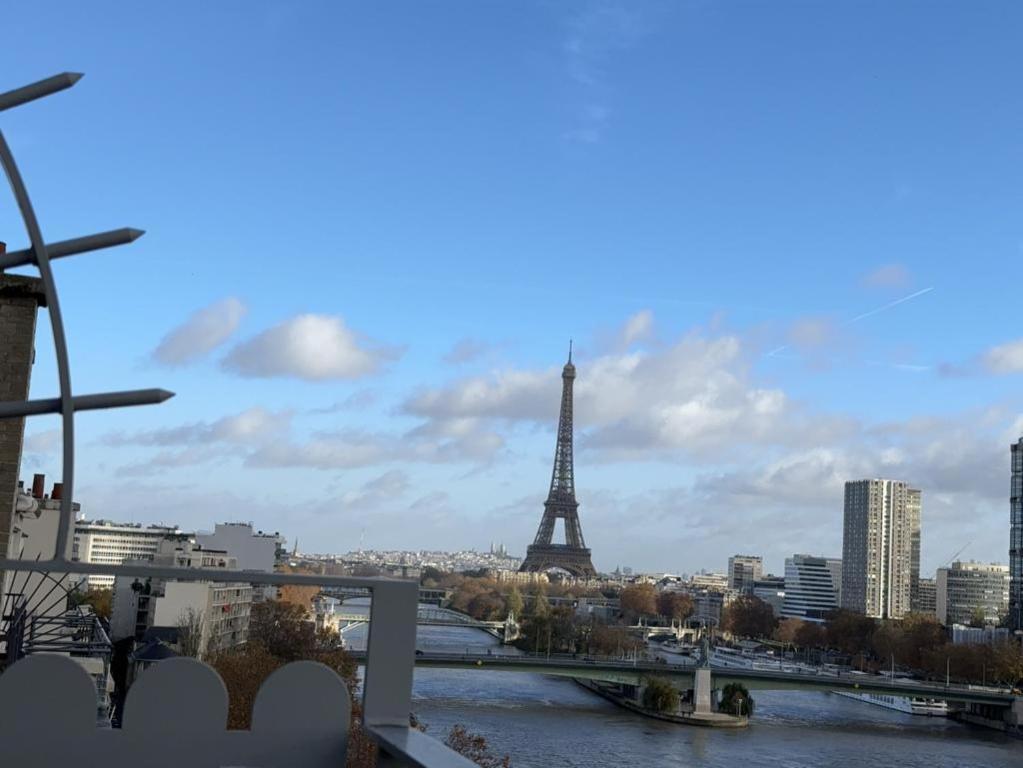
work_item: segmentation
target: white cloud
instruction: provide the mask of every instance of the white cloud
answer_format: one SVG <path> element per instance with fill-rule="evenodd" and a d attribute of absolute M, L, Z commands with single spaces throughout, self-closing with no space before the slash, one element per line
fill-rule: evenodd
<path fill-rule="evenodd" d="M 129 433 L 119 432 L 107 434 L 103 439 L 104 444 L 115 446 L 173 446 L 210 444 L 218 442 L 229 442 L 251 444 L 282 435 L 288 431 L 292 417 L 292 411 L 271 412 L 261 407 L 255 407 L 211 422 L 201 422 Z"/>
<path fill-rule="evenodd" d="M 179 366 L 194 362 L 228 340 L 237 329 L 246 312 L 244 304 L 237 298 L 229 297 L 214 303 L 193 313 L 184 323 L 167 334 L 153 352 L 154 359 L 160 363 L 169 366 Z"/>
<path fill-rule="evenodd" d="M 823 347 L 834 342 L 837 330 L 834 323 L 830 318 L 818 317 L 806 317 L 795 321 L 788 330 L 787 338 L 790 345 L 805 350 L 811 350 Z"/>
<path fill-rule="evenodd" d="M 335 402 L 328 406 L 310 409 L 309 413 L 320 415 L 332 414 L 347 411 L 361 411 L 369 408 L 375 404 L 377 400 L 377 396 L 375 392 L 367 389 L 361 389 L 351 394 L 344 399 Z"/>
<path fill-rule="evenodd" d="M 337 316 L 305 314 L 290 319 L 236 346 L 223 361 L 224 368 L 245 377 L 290 377 L 316 381 L 359 378 L 376 372 L 382 363 L 397 356 L 395 350 L 369 346 Z"/>
<path fill-rule="evenodd" d="M 646 34 L 647 26 L 636 13 L 623 6 L 605 5 L 598 7 L 591 7 L 571 18 L 568 25 L 569 29 L 563 47 L 570 76 L 583 85 L 592 87 L 598 84 L 602 76 L 602 67 L 612 53 L 630 49 Z"/>
<path fill-rule="evenodd" d="M 749 371 L 752 353 L 735 335 L 709 336 L 693 333 L 651 352 L 623 351 L 576 362 L 575 411 L 580 447 L 598 452 L 606 459 L 649 459 L 673 455 L 699 461 L 712 461 L 732 450 L 735 443 L 800 445 L 819 437 L 840 433 L 847 428 L 843 419 L 807 414 L 802 406 L 791 402 L 782 390 L 755 384 Z M 421 391 L 404 401 L 403 412 L 425 420 L 420 429 L 440 434 L 469 419 L 477 429 L 526 422 L 552 428 L 556 420 L 561 389 L 560 366 L 541 370 L 507 370 L 459 380 L 447 386 Z M 629 341 L 647 333 L 652 322 L 648 313 L 630 318 L 616 338 Z"/>
<path fill-rule="evenodd" d="M 457 342 L 447 354 L 443 357 L 443 361 L 447 363 L 456 365 L 473 361 L 482 356 L 489 348 L 486 343 L 476 339 L 468 338 L 463 338 Z"/>
<path fill-rule="evenodd" d="M 621 346 L 627 348 L 639 341 L 645 340 L 650 337 L 653 331 L 653 325 L 654 321 L 653 314 L 650 310 L 643 310 L 636 313 L 627 319 L 621 332 Z"/>
<path fill-rule="evenodd" d="M 26 436 L 24 442 L 24 450 L 29 453 L 51 453 L 55 452 L 60 448 L 62 440 L 62 431 L 59 429 L 52 429 L 31 434 Z"/>
<path fill-rule="evenodd" d="M 865 286 L 876 288 L 906 287 L 911 281 L 911 276 L 908 269 L 902 264 L 893 263 L 880 266 L 863 277 L 862 281 Z"/>
<path fill-rule="evenodd" d="M 982 359 L 984 367 L 991 373 L 1000 374 L 1006 374 L 1023 372 L 1023 339 L 1018 339 L 993 347 L 984 354 Z"/>
<path fill-rule="evenodd" d="M 433 433 L 426 430 L 414 430 L 405 434 L 346 430 L 337 432 L 318 432 L 306 439 L 268 442 L 249 454 L 245 460 L 246 466 L 264 468 L 305 467 L 324 470 L 357 468 L 392 463 L 480 464 L 492 461 L 504 446 L 504 439 L 496 433 L 482 430 L 471 430 L 458 435 Z"/>
<path fill-rule="evenodd" d="M 363 484 L 358 490 L 349 491 L 341 495 L 341 504 L 347 507 L 363 510 L 373 509 L 384 503 L 389 502 L 403 495 L 411 487 L 408 475 L 400 470 L 391 470 Z"/>

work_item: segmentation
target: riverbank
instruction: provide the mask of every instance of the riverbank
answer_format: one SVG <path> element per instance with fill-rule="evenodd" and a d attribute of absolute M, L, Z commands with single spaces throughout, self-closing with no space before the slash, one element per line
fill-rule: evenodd
<path fill-rule="evenodd" d="M 663 721 L 686 725 L 716 728 L 743 728 L 748 726 L 750 718 L 734 716 L 716 712 L 706 713 L 673 713 L 661 712 L 645 708 L 609 687 L 597 681 L 573 678 L 578 685 L 623 708 L 647 717 Z"/>

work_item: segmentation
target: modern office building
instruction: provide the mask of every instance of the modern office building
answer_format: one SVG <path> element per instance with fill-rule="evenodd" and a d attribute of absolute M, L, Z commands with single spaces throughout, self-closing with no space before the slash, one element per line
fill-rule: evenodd
<path fill-rule="evenodd" d="M 841 559 L 799 554 L 785 560 L 785 584 L 784 601 L 781 616 L 788 618 L 796 618 L 816 623 L 823 623 L 829 614 L 839 607 L 842 581 L 842 563 Z"/>
<path fill-rule="evenodd" d="M 955 624 L 969 625 L 974 619 L 981 619 L 984 624 L 998 624 L 1009 608 L 1009 569 L 1006 565 L 955 561 L 948 567 L 938 569 L 936 583 L 936 614 L 938 619 L 947 626 Z"/>
<path fill-rule="evenodd" d="M 1015 630 L 1023 630 L 1023 437 L 1018 442 L 1011 445 L 1010 520 L 1009 566 L 1010 582 L 1009 615 L 1011 627 Z"/>
<path fill-rule="evenodd" d="M 916 593 L 916 597 L 912 605 L 912 612 L 935 616 L 936 614 L 936 580 L 932 578 L 920 578 L 918 581 L 918 588 Z"/>
<path fill-rule="evenodd" d="M 76 521 L 72 553 L 72 559 L 79 562 L 115 565 L 119 565 L 127 561 L 151 561 L 162 540 L 171 535 L 179 535 L 183 533 L 175 526 L 165 526 L 118 523 L 105 520 L 82 520 Z M 85 581 L 90 588 L 113 588 L 114 576 L 90 574 Z"/>
<path fill-rule="evenodd" d="M 770 605 L 775 615 L 780 616 L 783 610 L 785 595 L 785 578 L 768 574 L 753 582 L 752 592 L 753 596 Z"/>
<path fill-rule="evenodd" d="M 910 611 L 919 576 L 921 499 L 921 492 L 900 481 L 879 479 L 846 482 L 845 488 L 841 598 L 841 607 L 877 618 L 900 618 Z"/>
<path fill-rule="evenodd" d="M 751 592 L 755 581 L 761 578 L 763 574 L 763 566 L 762 557 L 758 556 L 737 554 L 728 559 L 728 588 L 743 592 Z"/>

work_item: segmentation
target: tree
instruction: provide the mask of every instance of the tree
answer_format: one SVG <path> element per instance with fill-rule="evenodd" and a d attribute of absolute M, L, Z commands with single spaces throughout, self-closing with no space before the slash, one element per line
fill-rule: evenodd
<path fill-rule="evenodd" d="M 820 624 L 804 621 L 800 621 L 800 626 L 796 628 L 794 641 L 795 645 L 801 648 L 810 649 L 822 648 L 826 642 L 826 631 Z"/>
<path fill-rule="evenodd" d="M 277 616 L 275 632 L 247 645 L 216 654 L 208 661 L 224 681 L 229 696 L 228 725 L 229 729 L 249 729 L 251 722 L 252 707 L 260 687 L 269 675 L 288 662 L 295 660 L 312 660 L 324 664 L 338 674 L 345 683 L 352 701 L 352 718 L 347 757 L 347 768 L 371 768 L 376 765 L 377 749 L 374 742 L 363 729 L 361 723 L 361 704 L 357 695 L 359 684 L 357 665 L 345 651 L 337 648 L 318 648 L 314 643 L 305 643 L 306 631 L 296 625 L 309 623 L 298 618 L 301 614 L 296 606 L 270 601 L 277 604 L 262 613 L 261 621 Z M 286 658 L 273 654 L 265 641 L 269 638 L 271 647 L 287 636 L 296 636 L 302 641 L 295 645 L 281 644 L 280 648 L 287 651 Z"/>
<path fill-rule="evenodd" d="M 493 755 L 485 738 L 480 735 L 471 733 L 460 725 L 453 725 L 444 742 L 447 746 L 483 768 L 510 768 L 511 764 L 510 757 L 506 755 L 501 757 Z"/>
<path fill-rule="evenodd" d="M 541 590 L 537 592 L 532 604 L 530 614 L 534 619 L 544 619 L 550 616 L 551 608 L 550 603 L 545 592 Z"/>
<path fill-rule="evenodd" d="M 732 682 L 724 686 L 721 693 L 721 700 L 719 706 L 719 711 L 736 716 L 752 716 L 755 703 L 745 686 L 737 682 Z"/>
<path fill-rule="evenodd" d="M 659 593 L 657 597 L 657 612 L 666 619 L 683 621 L 693 614 L 695 606 L 690 595 L 679 592 L 666 590 Z"/>
<path fill-rule="evenodd" d="M 985 611 L 981 607 L 976 607 L 972 612 L 971 617 L 967 625 L 974 628 L 982 628 L 986 626 L 988 622 L 987 621 Z"/>
<path fill-rule="evenodd" d="M 202 641 L 204 629 L 204 618 L 201 612 L 192 607 L 188 607 L 180 614 L 177 622 L 178 638 L 178 644 L 181 655 L 194 658 L 200 658 L 205 650 L 202 646 Z"/>
<path fill-rule="evenodd" d="M 778 623 L 773 635 L 775 640 L 785 644 L 798 645 L 796 638 L 800 629 L 806 622 L 797 618 L 783 618 Z"/>
<path fill-rule="evenodd" d="M 420 584 L 427 587 L 432 587 L 438 585 L 445 574 L 443 571 L 433 566 L 424 566 L 420 574 Z"/>
<path fill-rule="evenodd" d="M 1023 648 L 1015 642 L 1005 642 L 992 649 L 992 679 L 1017 688 L 1023 687 Z"/>
<path fill-rule="evenodd" d="M 287 661 L 311 657 L 317 649 L 315 627 L 314 623 L 308 620 L 306 611 L 301 606 L 275 599 L 252 604 L 249 628 L 249 643 L 263 646 L 271 655 Z"/>
<path fill-rule="evenodd" d="M 595 624 L 589 634 L 589 652 L 601 655 L 616 655 L 636 651 L 645 647 L 645 643 L 639 638 L 629 634 L 628 630 L 624 627 L 614 627 L 603 624 Z"/>
<path fill-rule="evenodd" d="M 851 656 L 867 653 L 871 648 L 871 642 L 877 623 L 873 618 L 844 609 L 840 609 L 832 612 L 828 619 L 826 633 L 828 647 L 837 649 Z"/>
<path fill-rule="evenodd" d="M 96 616 L 105 619 L 110 619 L 112 611 L 112 590 L 108 589 L 94 588 L 89 588 L 85 592 L 75 591 L 70 595 L 71 604 L 74 606 L 87 605 L 91 606 Z"/>
<path fill-rule="evenodd" d="M 735 636 L 754 638 L 763 638 L 770 637 L 775 627 L 775 621 L 773 610 L 769 604 L 751 595 L 742 595 L 726 606 L 722 612 L 721 627 Z"/>
<path fill-rule="evenodd" d="M 647 709 L 657 712 L 674 712 L 678 706 L 678 691 L 670 681 L 662 678 L 649 677 L 644 679 L 644 687 L 642 695 L 642 705 Z"/>
<path fill-rule="evenodd" d="M 634 584 L 623 588 L 619 596 L 622 613 L 628 618 L 633 619 L 643 616 L 648 616 L 657 614 L 656 590 L 652 584 Z"/>
<path fill-rule="evenodd" d="M 911 613 L 904 616 L 898 629 L 896 655 L 900 662 L 915 668 L 919 668 L 923 665 L 924 653 L 927 649 L 937 649 L 943 647 L 947 641 L 947 636 L 943 627 L 933 615 L 919 613 Z"/>
<path fill-rule="evenodd" d="M 303 585 L 290 584 L 281 586 L 278 590 L 278 599 L 283 602 L 294 604 L 307 611 L 311 609 L 312 601 L 321 591 L 319 587 L 314 585 Z M 283 573 L 306 574 L 315 575 L 312 570 L 284 565 L 278 569 Z"/>
<path fill-rule="evenodd" d="M 480 620 L 503 620 L 507 614 L 506 602 L 502 596 L 496 592 L 484 592 L 477 595 L 469 602 L 466 613 Z"/>
<path fill-rule="evenodd" d="M 511 590 L 506 597 L 507 608 L 509 612 L 513 614 L 517 617 L 522 617 L 523 613 L 524 603 L 522 596 L 517 587 L 513 586 Z"/>

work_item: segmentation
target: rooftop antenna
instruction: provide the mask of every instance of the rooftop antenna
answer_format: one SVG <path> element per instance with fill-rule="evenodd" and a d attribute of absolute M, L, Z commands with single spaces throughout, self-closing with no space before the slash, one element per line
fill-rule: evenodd
<path fill-rule="evenodd" d="M 568 360 L 568 363 L 571 364 L 572 362 L 572 354 L 573 342 L 571 338 L 570 341 Z"/>

